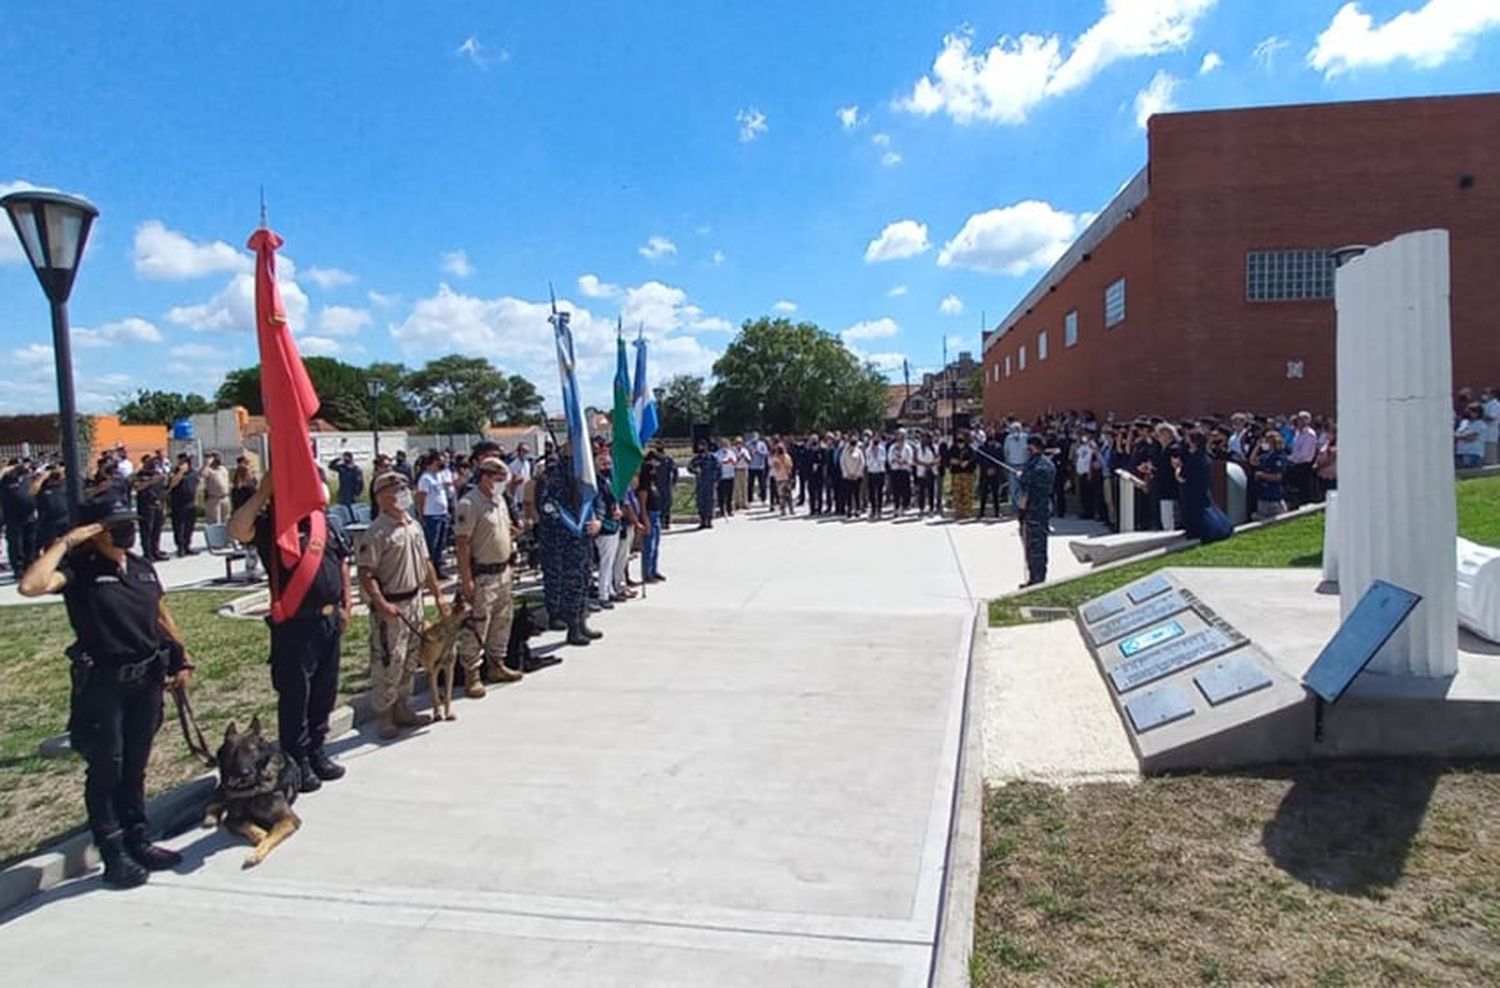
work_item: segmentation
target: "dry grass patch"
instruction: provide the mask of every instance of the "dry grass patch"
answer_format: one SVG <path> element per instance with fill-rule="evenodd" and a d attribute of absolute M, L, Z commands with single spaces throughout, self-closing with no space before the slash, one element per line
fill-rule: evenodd
<path fill-rule="evenodd" d="M 1500 983 L 1500 779 L 1493 767 L 1456 769 L 1430 764 L 1385 762 L 1298 766 L 1266 776 L 1200 776 L 1149 780 L 1136 784 L 1094 784 L 1063 790 L 1026 782 L 988 792 L 973 969 L 975 985 L 1471 985 Z"/>

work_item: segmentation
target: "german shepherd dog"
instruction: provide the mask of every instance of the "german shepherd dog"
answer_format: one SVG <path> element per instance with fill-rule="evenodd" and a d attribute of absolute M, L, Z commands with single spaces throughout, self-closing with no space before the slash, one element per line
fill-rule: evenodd
<path fill-rule="evenodd" d="M 264 737 L 257 714 L 244 733 L 231 721 L 216 756 L 220 781 L 205 811 L 203 826 L 210 827 L 220 825 L 254 844 L 243 865 L 247 868 L 257 865 L 300 827 L 301 820 L 291 808 L 297 794 L 297 770 L 274 745 Z"/>
<path fill-rule="evenodd" d="M 447 615 L 426 624 L 421 635 L 420 661 L 426 676 L 431 696 L 432 715 L 434 720 L 457 720 L 451 706 L 456 664 L 455 643 L 470 615 L 470 605 L 461 596 L 452 602 Z M 440 673 L 442 678 L 440 691 Z"/>

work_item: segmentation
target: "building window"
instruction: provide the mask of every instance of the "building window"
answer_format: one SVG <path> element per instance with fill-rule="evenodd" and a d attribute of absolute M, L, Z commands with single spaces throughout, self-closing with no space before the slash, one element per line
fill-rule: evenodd
<path fill-rule="evenodd" d="M 1126 284 L 1125 279 L 1121 278 L 1108 286 L 1105 291 L 1105 327 L 1110 328 L 1124 321 L 1126 317 Z"/>
<path fill-rule="evenodd" d="M 1021 345 L 1018 350 L 1018 371 L 1025 371 L 1027 364 L 1027 349 L 1025 345 Z"/>
<path fill-rule="evenodd" d="M 1045 330 L 1038 334 L 1037 341 L 1037 358 L 1039 362 L 1047 360 L 1048 352 L 1048 334 Z"/>
<path fill-rule="evenodd" d="M 1333 299 L 1335 262 L 1329 250 L 1300 250 L 1251 251 L 1246 253 L 1246 301 L 1283 301 Z"/>
<path fill-rule="evenodd" d="M 1004 359 L 1004 376 L 1008 378 L 1012 372 L 1011 358 L 1008 354 Z"/>
<path fill-rule="evenodd" d="M 1065 342 L 1065 346 L 1071 347 L 1077 344 L 1078 340 L 1078 315 L 1076 310 L 1068 312 L 1065 318 L 1064 324 Z"/>

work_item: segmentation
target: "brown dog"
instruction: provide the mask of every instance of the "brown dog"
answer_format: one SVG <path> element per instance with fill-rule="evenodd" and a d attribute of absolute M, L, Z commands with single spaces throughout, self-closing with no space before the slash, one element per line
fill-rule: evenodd
<path fill-rule="evenodd" d="M 246 868 L 256 865 L 299 828 L 302 820 L 291 808 L 297 794 L 297 773 L 280 751 L 265 738 L 257 714 L 246 732 L 240 732 L 233 721 L 228 725 L 223 743 L 216 754 L 220 777 L 219 785 L 205 810 L 204 827 L 221 825 L 255 845 L 243 863 Z"/>
<path fill-rule="evenodd" d="M 421 637 L 420 661 L 426 675 L 431 696 L 432 715 L 434 720 L 457 720 L 451 705 L 456 664 L 455 647 L 456 640 L 470 614 L 470 606 L 463 598 L 453 600 L 447 615 L 425 625 Z M 440 673 L 442 678 L 440 691 Z"/>

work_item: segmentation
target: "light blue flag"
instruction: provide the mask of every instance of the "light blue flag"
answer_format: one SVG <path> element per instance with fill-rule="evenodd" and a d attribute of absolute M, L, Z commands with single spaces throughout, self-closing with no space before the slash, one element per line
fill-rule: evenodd
<path fill-rule="evenodd" d="M 564 415 L 571 450 L 572 472 L 577 488 L 576 514 L 563 507 L 560 512 L 562 521 L 575 534 L 581 533 L 592 516 L 597 489 L 597 482 L 590 444 L 576 378 L 574 347 L 569 322 L 569 312 L 559 312 L 554 302 L 553 314 L 549 320 L 554 328 Z"/>
<path fill-rule="evenodd" d="M 638 338 L 634 344 L 636 348 L 636 363 L 633 398 L 632 402 L 636 429 L 640 444 L 643 448 L 659 430 L 658 413 L 652 392 L 647 384 L 647 347 L 642 328 L 638 333 Z"/>

